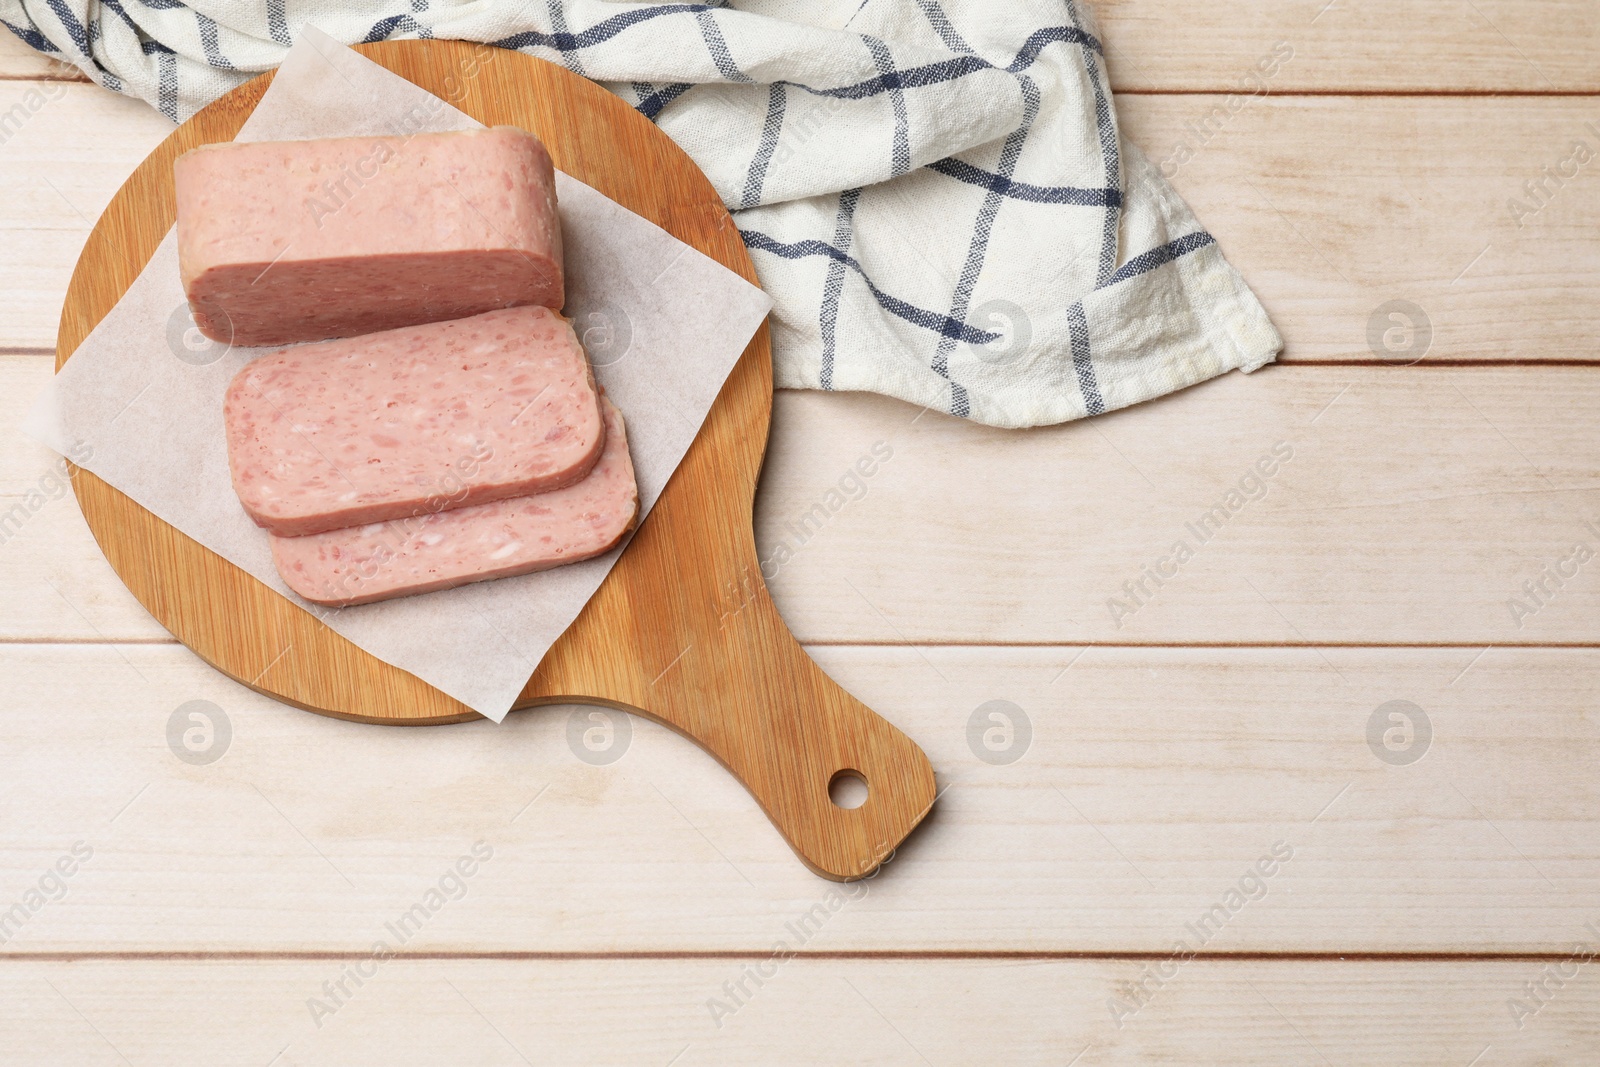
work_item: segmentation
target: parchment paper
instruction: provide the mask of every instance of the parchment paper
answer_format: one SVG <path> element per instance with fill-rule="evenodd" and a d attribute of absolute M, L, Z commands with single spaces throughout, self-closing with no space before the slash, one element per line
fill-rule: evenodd
<path fill-rule="evenodd" d="M 223 392 L 240 367 L 271 349 L 231 349 L 205 340 L 192 326 L 179 279 L 175 233 L 169 233 L 139 278 L 37 400 L 24 429 L 297 604 L 367 651 L 419 677 L 495 721 L 501 721 L 534 668 L 599 586 L 620 553 L 554 570 L 353 608 L 327 609 L 303 602 L 284 586 L 271 561 L 267 535 L 246 516 L 233 492 L 228 471 L 222 414 Z M 556 174 L 566 254 L 568 314 L 590 350 L 598 380 L 625 415 L 643 514 L 652 506 L 696 434 L 723 382 L 772 305 L 760 289 L 574 178 Z M 445 131 L 482 127 L 473 118 L 307 26 L 239 136 L 244 141 Z"/>

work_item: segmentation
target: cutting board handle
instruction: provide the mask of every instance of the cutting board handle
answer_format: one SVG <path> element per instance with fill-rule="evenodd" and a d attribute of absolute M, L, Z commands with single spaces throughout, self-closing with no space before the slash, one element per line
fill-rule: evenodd
<path fill-rule="evenodd" d="M 819 875 L 844 882 L 874 873 L 928 813 L 936 797 L 935 775 L 926 754 L 906 735 L 839 686 L 810 659 L 779 615 L 761 574 L 751 518 L 756 479 L 729 471 L 728 455 L 765 441 L 765 407 L 771 396 L 764 364 L 745 359 L 730 378 L 718 407 L 743 392 L 752 394 L 738 405 L 761 421 L 711 420 L 602 587 L 536 669 L 517 704 L 598 703 L 637 712 L 674 728 L 706 749 L 745 785 L 804 863 Z M 837 776 L 853 773 L 866 782 L 866 802 L 848 810 L 833 801 L 830 788 Z M 764 326 L 751 346 L 764 357 L 767 330 Z"/>
<path fill-rule="evenodd" d="M 842 882 L 868 877 L 881 867 L 933 806 L 936 795 L 934 772 L 926 755 L 905 734 L 839 686 L 810 659 L 786 627 L 759 578 L 746 578 L 749 584 L 732 603 L 724 596 L 715 612 L 698 613 L 701 625 L 682 630 L 682 646 L 673 654 L 661 645 L 660 661 L 641 691 L 638 680 L 646 672 L 619 671 L 619 688 L 599 693 L 590 673 L 590 692 L 563 691 L 559 646 L 530 680 L 530 689 L 543 691 L 529 703 L 599 703 L 637 713 L 672 727 L 706 749 L 745 785 L 802 861 L 816 874 Z M 856 808 L 843 808 L 833 801 L 834 779 L 852 774 L 866 783 L 866 800 Z M 634 544 L 624 558 L 650 554 L 648 545 Z"/>
<path fill-rule="evenodd" d="M 763 584 L 759 584 L 749 602 L 720 616 L 716 639 L 688 648 L 680 661 L 657 681 L 652 713 L 685 723 L 693 737 L 745 784 L 801 859 L 816 873 L 837 880 L 853 880 L 874 874 L 929 811 L 936 797 L 935 776 L 926 754 L 902 732 L 839 686 L 813 662 L 786 628 Z M 866 784 L 866 800 L 857 807 L 843 808 L 833 800 L 835 779 L 854 775 Z"/>

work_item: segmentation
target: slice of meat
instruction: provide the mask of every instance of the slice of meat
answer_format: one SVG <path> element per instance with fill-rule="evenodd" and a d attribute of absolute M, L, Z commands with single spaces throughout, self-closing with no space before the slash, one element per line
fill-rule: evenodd
<path fill-rule="evenodd" d="M 278 142 L 229 142 L 202 146 L 179 157 L 174 166 L 181 279 L 197 325 L 206 336 L 234 345 L 261 346 L 352 336 L 527 304 L 560 308 L 564 302 L 562 243 L 551 158 L 538 138 L 513 126 L 438 134 Z"/>
<path fill-rule="evenodd" d="M 271 537 L 274 562 L 288 586 L 308 601 L 326 605 L 355 605 L 547 569 L 598 556 L 613 548 L 635 524 L 639 500 L 621 413 L 607 400 L 603 400 L 607 430 L 604 454 L 586 479 L 561 490 L 378 524 L 336 530 L 308 537 Z"/>
<path fill-rule="evenodd" d="M 521 307 L 450 321 L 286 349 L 254 360 L 239 372 L 227 391 L 223 408 L 233 486 L 246 512 L 260 525 L 282 535 L 303 535 L 558 489 L 584 479 L 602 452 L 605 430 L 589 362 L 568 320 L 545 307 Z"/>

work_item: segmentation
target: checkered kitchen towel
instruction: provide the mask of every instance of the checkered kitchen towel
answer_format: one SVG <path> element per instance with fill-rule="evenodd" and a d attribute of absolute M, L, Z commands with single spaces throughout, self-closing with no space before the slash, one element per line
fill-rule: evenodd
<path fill-rule="evenodd" d="M 1100 39 L 1080 5 L 1068 0 L 740 0 L 714 5 L 555 0 L 0 0 L 0 19 L 31 46 L 72 63 L 106 88 L 139 96 L 178 121 L 253 74 L 276 66 L 301 25 L 312 23 L 343 42 L 426 36 L 491 43 L 556 61 L 618 93 L 680 144 L 703 168 L 734 215 L 774 306 L 775 365 L 779 386 L 874 391 L 993 425 L 1019 427 L 1060 422 L 1136 403 L 1234 369 L 1253 370 L 1274 358 L 1282 342 L 1253 294 L 1160 174 L 1118 132 Z"/>

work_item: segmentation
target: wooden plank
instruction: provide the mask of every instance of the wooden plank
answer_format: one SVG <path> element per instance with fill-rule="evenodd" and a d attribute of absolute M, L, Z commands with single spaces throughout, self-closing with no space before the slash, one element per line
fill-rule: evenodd
<path fill-rule="evenodd" d="M 1586 563 L 1558 586 L 1546 575 L 1580 542 L 1600 552 L 1600 504 L 1590 458 L 1600 446 L 1600 380 L 1590 368 L 1449 368 L 1409 371 L 1336 367 L 1267 370 L 1252 376 L 1232 375 L 1166 399 L 1084 423 L 1024 433 L 990 430 L 872 396 L 781 392 L 756 510 L 757 545 L 776 604 L 806 642 L 1419 643 L 1593 643 L 1600 588 Z M 0 596 L 8 605 L 0 636 L 31 640 L 161 639 L 165 635 L 112 576 L 70 499 L 43 504 L 1 548 Z M 0 492 L 10 508 L 49 479 L 51 455 L 8 430 L 0 457 Z M 43 356 L 0 359 L 0 426 L 13 426 L 50 371 Z M 1233 491 L 1280 442 L 1294 450 L 1254 501 L 1244 501 L 1203 545 L 1191 527 Z M 1156 567 L 1181 539 L 1193 556 L 1159 585 L 1144 570 Z M 720 610 L 737 610 L 741 596 L 733 590 Z M 874 474 L 850 474 L 864 458 Z"/>
<path fill-rule="evenodd" d="M 1593 360 L 1600 337 L 1600 261 L 1591 236 L 1600 229 L 1600 199 L 1587 192 L 1597 163 L 1580 166 L 1570 158 L 1573 139 L 1583 139 L 1600 156 L 1600 97 L 1540 99 L 1269 99 L 1254 101 L 1224 121 L 1213 113 L 1224 97 L 1125 97 L 1120 113 L 1130 137 L 1175 175 L 1175 183 L 1262 297 L 1287 340 L 1286 360 L 1413 360 L 1402 332 L 1374 351 L 1368 331 L 1376 316 L 1380 340 L 1393 324 L 1379 309 L 1390 300 L 1407 300 L 1424 309 L 1432 332 L 1426 360 Z M 0 285 L 14 296 L 0 311 L 0 347 L 52 347 L 65 285 L 88 229 L 122 179 L 171 127 L 147 108 L 89 86 L 53 86 L 65 95 L 49 104 L 0 151 L 0 179 L 11 193 L 0 207 L 0 239 L 17 252 L 0 262 Z M 24 83 L 0 83 L 0 111 L 24 96 Z M 1529 181 L 1547 182 L 1537 198 L 1524 189 Z M 1186 162 L 1174 154 L 1184 144 L 1195 152 Z"/>
<path fill-rule="evenodd" d="M 1600 654 L 1591 650 L 1133 649 L 812 648 L 823 668 L 926 748 L 945 792 L 928 822 L 877 878 L 846 890 L 806 873 L 745 791 L 690 742 L 644 720 L 592 740 L 612 762 L 598 766 L 581 733 L 607 724 L 558 708 L 514 714 L 507 722 L 398 730 L 325 719 L 284 707 L 227 681 L 174 646 L 0 645 L 12 713 L 0 719 L 0 905 L 7 907 L 79 840 L 94 851 L 65 896 L 14 929 L 5 951 L 362 950 L 478 842 L 492 852 L 458 900 L 409 937 L 410 949 L 432 951 L 762 951 L 807 915 L 808 951 L 914 950 L 1166 952 L 1177 938 L 1208 952 L 1560 952 L 1599 916 L 1593 890 L 1600 872 L 1596 691 Z M 1410 744 L 1381 707 L 1412 701 Z M 185 730 L 200 754 L 223 753 L 208 765 L 179 759 Z M 210 701 L 210 746 L 191 701 Z"/>
<path fill-rule="evenodd" d="M 1595 360 L 1600 341 L 1600 199 L 1593 190 L 1600 165 L 1600 97 L 1480 100 L 1352 97 L 1257 100 L 1230 115 L 1223 97 L 1131 97 L 1118 108 L 1126 132 L 1169 177 L 1255 289 L 1286 339 L 1285 360 L 1443 361 L 1447 360 Z M 1392 321 L 1385 306 L 1398 299 L 1422 309 Z M 1426 321 L 1431 338 L 1409 328 Z"/>
<path fill-rule="evenodd" d="M 1593 59 L 1600 46 L 1600 30 L 1588 0 L 1425 0 L 1392 5 L 1350 0 L 1249 0 L 1220 7 L 1200 0 L 1090 0 L 1105 37 L 1113 86 L 1125 96 L 1137 91 L 1256 91 L 1249 74 L 1262 68 L 1273 72 L 1265 81 L 1270 92 L 1593 92 L 1600 88 L 1600 68 Z M 1286 43 L 1293 55 L 1274 67 L 1257 65 Z"/>
<path fill-rule="evenodd" d="M 1589 368 L 1512 368 L 1396 372 L 1361 368 L 1270 369 L 1251 376 L 1233 375 L 1151 403 L 1086 422 L 1022 433 L 986 429 L 875 397 L 793 393 L 781 398 L 757 509 L 758 544 L 776 601 L 804 641 L 1216 643 L 1591 643 L 1600 585 L 1567 557 L 1578 542 L 1600 550 L 1600 504 L 1592 471 L 1600 381 Z M 879 441 L 894 453 L 869 483 L 849 478 L 849 469 Z M 1548 566 L 1576 572 L 1540 594 L 1523 589 Z"/>
<path fill-rule="evenodd" d="M 45 55 L 29 47 L 11 32 L 0 27 L 0 80 L 22 80 L 55 79 L 87 82 L 87 78 L 69 64 Z"/>
<path fill-rule="evenodd" d="M 0 205 L 0 241 L 7 253 L 0 257 L 0 290 L 8 295 L 0 314 L 0 352 L 20 348 L 53 349 L 62 303 L 71 272 L 93 223 L 130 172 L 174 127 L 144 103 L 113 94 L 93 85 L 54 81 L 0 81 L 0 115 L 24 114 L 0 128 L 0 185 L 7 193 Z"/>
<path fill-rule="evenodd" d="M 1541 963 L 1189 962 L 1117 1029 L 1106 1005 L 1144 974 L 1144 961 L 1079 961 L 1023 964 L 986 961 L 786 961 L 691 960 L 527 962 L 395 960 L 374 964 L 361 961 L 8 963 L 0 968 L 0 985 L 10 1006 L 7 1044 L 18 1062 L 296 1064 L 578 1063 L 679 1064 L 842 1062 L 865 1065 L 946 1064 L 1101 1064 L 1278 1065 L 1288 1062 L 1420 1065 L 1483 1063 L 1522 1065 L 1579 1062 L 1600 1036 L 1600 998 L 1588 977 L 1550 985 L 1547 1005 L 1516 1029 L 1506 1004 L 1543 973 Z M 770 974 L 717 1026 L 706 1004 L 757 962 Z M 358 962 L 371 974 L 316 1025 L 306 1002 L 330 1003 L 321 986 Z M 205 1011 L 174 1012 L 174 1005 L 196 1005 Z"/>
<path fill-rule="evenodd" d="M 1600 43 L 1591 5 L 1585 0 L 1418 0 L 1398 6 L 1339 0 L 1242 0 L 1225 8 L 1197 0 L 1089 0 L 1104 37 L 1114 89 L 1120 92 L 1233 91 L 1281 41 L 1293 48 L 1293 57 L 1279 64 L 1266 84 L 1276 93 L 1313 91 L 1452 92 L 1600 91 L 1600 72 L 1592 60 Z M 8 33 L 0 32 L 0 79 L 36 76 L 49 62 Z"/>
<path fill-rule="evenodd" d="M 51 374 L 53 361 L 46 355 L 0 357 L 0 602 L 8 606 L 0 615 L 0 640 L 36 639 L 170 641 L 171 637 L 142 607 L 116 576 L 91 534 L 71 493 L 64 490 L 62 458 L 22 434 L 18 426 Z"/>

